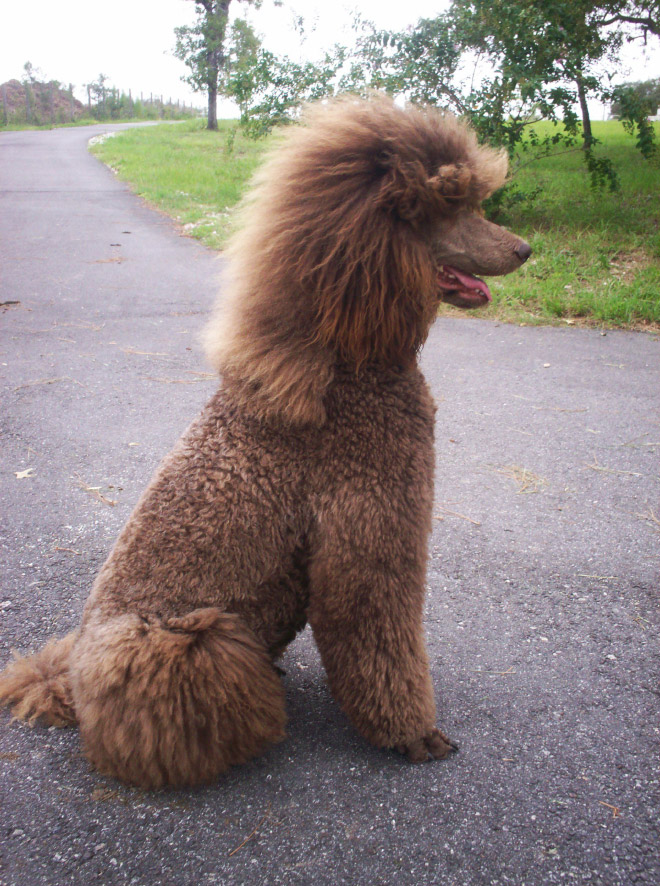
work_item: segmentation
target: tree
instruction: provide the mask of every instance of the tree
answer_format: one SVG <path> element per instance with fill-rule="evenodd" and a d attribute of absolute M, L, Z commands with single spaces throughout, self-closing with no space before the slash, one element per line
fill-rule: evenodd
<path fill-rule="evenodd" d="M 499 66 L 504 75 L 523 88 L 537 92 L 541 98 L 549 88 L 563 90 L 554 94 L 555 104 L 565 108 L 577 102 L 580 108 L 584 146 L 587 151 L 594 142 L 588 108 L 589 94 L 607 103 L 611 95 L 609 79 L 616 69 L 622 45 L 627 41 L 660 33 L 660 1 L 606 0 L 602 3 L 591 0 L 454 0 L 451 11 L 457 15 L 459 38 L 464 46 L 486 52 Z"/>
<path fill-rule="evenodd" d="M 35 112 L 34 105 L 35 94 L 34 93 L 36 84 L 39 82 L 39 77 L 43 78 L 42 72 L 33 66 L 31 62 L 27 61 L 23 67 L 24 72 L 23 83 L 25 90 L 26 112 L 26 119 L 29 124 L 34 118 L 37 123 Z"/>
<path fill-rule="evenodd" d="M 629 132 L 637 134 L 636 143 L 641 153 L 648 158 L 652 157 L 656 152 L 657 148 L 653 126 L 648 119 L 649 116 L 657 114 L 660 106 L 660 78 L 643 82 L 623 84 L 613 90 L 611 110 L 612 114 L 618 118 Z"/>
<path fill-rule="evenodd" d="M 232 25 L 228 45 L 228 63 L 225 73 L 223 93 L 237 102 L 241 115 L 241 121 L 246 120 L 249 112 L 249 106 L 259 82 L 262 78 L 262 51 L 261 42 L 253 28 L 248 22 L 242 19 L 237 19 Z"/>
<path fill-rule="evenodd" d="M 620 118 L 624 115 L 625 111 L 622 100 L 622 94 L 629 93 L 634 95 L 638 101 L 644 104 L 646 112 L 650 115 L 656 115 L 660 106 L 660 78 L 639 82 L 625 83 L 620 85 L 615 92 L 613 101 L 610 108 L 612 116 Z"/>
<path fill-rule="evenodd" d="M 440 16 L 435 19 L 420 19 L 415 27 L 400 33 L 379 30 L 370 21 L 358 20 L 354 26 L 360 31 L 354 52 L 345 54 L 348 64 L 338 86 L 338 90 L 363 94 L 371 89 L 380 89 L 392 94 L 404 94 L 408 100 L 422 104 L 436 104 L 444 99 L 458 109 L 462 104 L 456 91 L 450 87 L 460 59 L 460 51 L 446 17 Z"/>
<path fill-rule="evenodd" d="M 93 115 L 99 119 L 107 119 L 107 108 L 106 106 L 109 89 L 107 85 L 109 77 L 101 73 L 95 81 L 86 84 L 90 111 L 92 110 L 92 101 L 94 105 Z"/>
<path fill-rule="evenodd" d="M 286 56 L 279 57 L 261 48 L 258 54 L 256 66 L 253 70 L 241 116 L 241 125 L 251 137 L 259 137 L 266 134 L 275 126 L 288 124 L 296 120 L 304 103 L 325 98 L 335 93 L 333 82 L 341 63 L 335 52 L 328 52 L 320 62 L 305 61 L 297 62 Z"/>
<path fill-rule="evenodd" d="M 464 47 L 486 55 L 495 65 L 503 80 L 520 90 L 521 98 L 532 97 L 543 101 L 549 88 L 554 87 L 553 103 L 564 108 L 572 106 L 576 98 L 582 113 L 584 145 L 588 148 L 593 140 L 587 102 L 587 93 L 598 85 L 589 76 L 589 63 L 599 59 L 621 39 L 616 32 L 604 38 L 592 24 L 587 13 L 594 4 L 583 0 L 472 0 L 454 0 L 452 8 L 456 15 L 458 40 Z M 567 84 L 573 84 L 573 90 L 566 90 Z"/>
<path fill-rule="evenodd" d="M 334 92 L 336 74 L 346 58 L 342 47 L 335 47 L 327 52 L 320 61 L 294 61 L 287 56 L 278 56 L 263 47 L 259 38 L 250 24 L 238 18 L 231 27 L 226 46 L 227 61 L 222 84 L 223 94 L 237 102 L 241 113 L 240 121 L 243 129 L 248 135 L 255 138 L 266 134 L 275 126 L 289 123 L 296 118 L 302 103 L 326 97 Z M 304 28 L 304 23 L 299 16 L 296 26 L 300 34 Z"/>
<path fill-rule="evenodd" d="M 217 98 L 228 63 L 228 55 L 226 49 L 226 40 L 231 0 L 192 0 L 195 4 L 196 20 L 192 26 L 183 26 L 175 29 L 176 41 L 175 56 L 184 62 L 190 69 L 190 74 L 183 78 L 196 91 L 207 92 L 208 101 L 207 129 L 217 131 Z M 262 0 L 241 0 L 258 8 Z"/>

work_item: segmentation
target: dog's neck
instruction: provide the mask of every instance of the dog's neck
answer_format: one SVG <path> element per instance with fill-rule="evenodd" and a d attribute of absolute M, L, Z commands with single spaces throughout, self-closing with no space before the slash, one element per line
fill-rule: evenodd
<path fill-rule="evenodd" d="M 273 420 L 283 421 L 287 424 L 322 426 L 326 419 L 324 400 L 325 394 L 334 377 L 335 356 L 310 336 L 310 323 L 293 312 L 281 311 L 281 304 L 251 302 L 250 297 L 230 298 L 220 306 L 206 332 L 205 339 L 208 356 L 223 378 L 226 389 L 251 413 Z"/>
<path fill-rule="evenodd" d="M 268 275 L 264 257 L 259 252 L 252 265 L 239 262 L 239 273 L 228 277 L 223 299 L 218 305 L 205 334 L 206 354 L 223 378 L 226 391 L 246 410 L 258 416 L 292 425 L 322 426 L 326 420 L 325 398 L 339 365 L 357 374 L 369 365 L 387 369 L 409 369 L 416 364 L 417 353 L 431 322 L 433 303 L 429 300 L 428 316 L 419 315 L 419 306 L 410 299 L 410 310 L 404 311 L 407 301 L 394 299 L 389 313 L 398 319 L 398 325 L 411 330 L 398 346 L 379 350 L 382 344 L 377 329 L 367 329 L 374 344 L 373 352 L 369 353 L 364 346 L 358 323 L 346 329 L 331 316 L 322 315 L 313 292 L 306 292 L 283 273 L 278 280 L 274 274 Z M 322 331 L 324 325 L 334 334 L 343 335 L 355 348 L 341 347 Z"/>

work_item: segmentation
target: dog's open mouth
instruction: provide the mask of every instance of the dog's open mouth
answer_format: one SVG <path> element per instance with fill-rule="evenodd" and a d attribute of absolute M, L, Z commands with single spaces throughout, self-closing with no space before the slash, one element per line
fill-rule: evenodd
<path fill-rule="evenodd" d="M 440 300 L 455 306 L 463 308 L 476 308 L 486 304 L 493 299 L 486 283 L 479 278 L 459 270 L 452 266 L 442 265 L 438 274 L 437 279 L 440 290 Z"/>

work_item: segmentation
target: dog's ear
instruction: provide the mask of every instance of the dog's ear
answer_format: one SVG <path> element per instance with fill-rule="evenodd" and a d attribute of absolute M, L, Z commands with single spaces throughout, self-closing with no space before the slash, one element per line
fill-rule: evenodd
<path fill-rule="evenodd" d="M 466 201 L 468 197 L 472 180 L 472 172 L 468 166 L 461 164 L 448 164 L 439 167 L 435 175 L 429 178 L 428 182 L 429 188 L 435 192 L 446 208 Z"/>
<path fill-rule="evenodd" d="M 382 173 L 379 189 L 378 201 L 381 206 L 414 226 L 427 224 L 432 219 L 441 215 L 452 214 L 468 202 L 471 189 L 472 173 L 469 167 L 461 163 L 441 165 L 430 175 L 420 161 L 401 161 L 398 156 L 381 155 L 379 162 Z"/>

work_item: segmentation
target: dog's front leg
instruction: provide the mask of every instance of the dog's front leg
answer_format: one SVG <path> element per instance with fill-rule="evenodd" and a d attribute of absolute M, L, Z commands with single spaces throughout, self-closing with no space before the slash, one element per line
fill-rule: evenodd
<path fill-rule="evenodd" d="M 350 516 L 335 504 L 324 513 L 310 568 L 311 584 L 309 618 L 334 696 L 361 734 L 376 746 L 395 748 L 416 762 L 446 756 L 455 746 L 435 726 L 436 712 L 422 625 L 426 560 L 426 521 L 401 519 L 394 508 L 383 506 L 383 499 L 364 497 L 350 502 Z"/>

